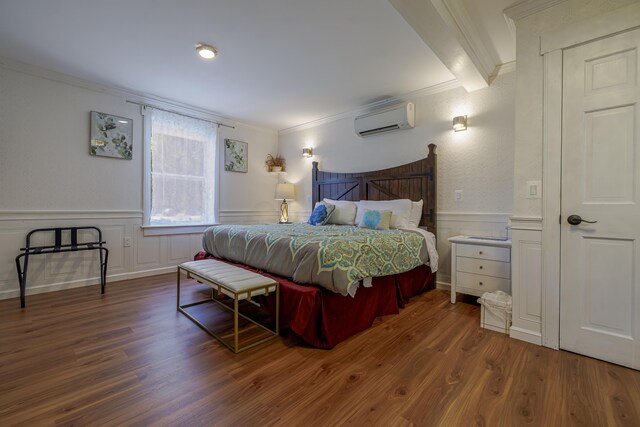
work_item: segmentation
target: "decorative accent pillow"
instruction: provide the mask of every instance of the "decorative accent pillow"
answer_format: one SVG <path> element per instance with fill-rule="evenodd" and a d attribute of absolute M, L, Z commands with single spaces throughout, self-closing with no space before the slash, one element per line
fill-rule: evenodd
<path fill-rule="evenodd" d="M 362 218 L 358 226 L 362 228 L 366 228 L 380 230 L 388 230 L 392 216 L 392 212 L 389 210 L 380 211 L 378 210 L 370 210 L 366 209 L 362 216 Z"/>
<path fill-rule="evenodd" d="M 409 228 L 409 218 L 411 211 L 411 200 L 407 199 L 396 199 L 394 200 L 381 201 L 363 200 L 357 202 L 358 210 L 356 217 L 356 223 L 360 224 L 363 213 L 367 210 L 390 210 L 392 213 L 390 228 Z"/>
<path fill-rule="evenodd" d="M 335 208 L 335 205 L 323 202 L 318 202 L 312 212 L 308 221 L 308 224 L 315 225 L 325 225 L 333 212 Z"/>
<path fill-rule="evenodd" d="M 329 218 L 326 224 L 347 225 L 354 225 L 356 224 L 355 220 L 357 207 L 356 203 L 352 201 L 341 201 L 329 199 L 324 199 L 323 202 L 335 205 L 335 209 Z"/>
<path fill-rule="evenodd" d="M 422 199 L 417 202 L 412 202 L 411 210 L 409 220 L 409 228 L 418 228 L 422 215 L 423 201 Z"/>

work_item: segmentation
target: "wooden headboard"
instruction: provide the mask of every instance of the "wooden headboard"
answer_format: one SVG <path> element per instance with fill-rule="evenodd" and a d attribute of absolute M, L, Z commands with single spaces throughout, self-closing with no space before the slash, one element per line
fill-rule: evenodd
<path fill-rule="evenodd" d="M 435 145 L 430 143 L 427 157 L 411 163 L 383 170 L 354 173 L 340 173 L 320 171 L 317 162 L 313 162 L 312 185 L 312 192 L 313 204 L 325 198 L 354 201 L 365 200 L 378 200 L 409 199 L 415 201 L 424 200 L 422 216 L 420 224 L 435 234 L 436 226 L 436 189 L 437 175 Z"/>

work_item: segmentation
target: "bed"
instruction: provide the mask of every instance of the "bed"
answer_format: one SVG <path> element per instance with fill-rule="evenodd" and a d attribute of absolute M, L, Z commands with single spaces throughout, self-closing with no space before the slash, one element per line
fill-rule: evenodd
<path fill-rule="evenodd" d="M 310 345 L 321 348 L 332 348 L 340 342 L 370 327 L 376 317 L 397 313 L 411 297 L 434 288 L 435 272 L 430 267 L 429 260 L 436 260 L 435 247 L 436 211 L 436 162 L 435 145 L 431 143 L 427 157 L 408 164 L 383 170 L 355 173 L 333 173 L 319 170 L 317 162 L 313 162 L 312 179 L 312 191 L 313 205 L 324 199 L 344 201 L 374 201 L 404 199 L 423 200 L 422 211 L 418 214 L 420 227 L 431 233 L 415 229 L 407 230 L 364 231 L 358 227 L 340 225 L 316 227 L 304 224 L 245 226 L 222 225 L 208 229 L 203 236 L 203 244 L 207 251 L 198 253 L 194 259 L 216 258 L 275 279 L 281 284 L 281 302 L 280 321 Z M 355 256 L 336 257 L 329 249 L 332 239 L 337 239 L 354 254 L 361 254 L 373 248 L 386 248 L 387 253 L 404 253 L 400 256 L 377 257 L 374 263 L 354 262 Z M 271 296 L 261 301 L 270 312 L 274 306 Z M 341 263 L 340 267 L 333 270 L 327 268 L 332 263 Z M 433 241 L 427 245 L 430 235 Z"/>

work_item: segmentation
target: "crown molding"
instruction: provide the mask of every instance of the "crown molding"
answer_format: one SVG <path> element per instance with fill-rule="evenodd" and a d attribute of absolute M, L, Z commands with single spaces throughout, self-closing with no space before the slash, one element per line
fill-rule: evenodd
<path fill-rule="evenodd" d="M 512 61 L 510 62 L 498 65 L 494 73 L 495 76 L 499 76 L 512 72 L 516 71 L 516 61 Z"/>
<path fill-rule="evenodd" d="M 551 7 L 567 1 L 568 0 L 525 0 L 508 7 L 502 11 L 503 13 L 512 20 L 517 21 Z"/>
<path fill-rule="evenodd" d="M 514 39 L 515 41 L 517 38 L 517 32 L 516 28 L 515 21 L 511 18 L 503 11 L 502 15 L 505 21 L 509 32 Z"/>
<path fill-rule="evenodd" d="M 284 135 L 309 129 L 325 124 L 354 116 L 368 113 L 374 110 L 402 102 L 407 102 L 417 98 L 425 97 L 457 88 L 463 86 L 455 79 L 432 86 L 424 88 L 394 97 L 370 103 L 358 108 L 333 115 L 328 116 L 277 131 L 279 135 Z"/>
<path fill-rule="evenodd" d="M 123 99 L 123 102 L 130 101 L 153 104 L 160 107 L 169 109 L 209 120 L 214 120 L 232 126 L 240 126 L 276 134 L 274 129 L 234 119 L 213 111 L 194 106 L 152 94 L 137 91 L 122 87 L 105 85 L 90 81 L 74 76 L 58 72 L 4 57 L 0 57 L 0 68 L 64 84 Z"/>

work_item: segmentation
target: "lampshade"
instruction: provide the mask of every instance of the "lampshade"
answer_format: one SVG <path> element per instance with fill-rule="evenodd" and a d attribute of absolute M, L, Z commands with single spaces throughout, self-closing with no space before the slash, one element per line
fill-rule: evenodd
<path fill-rule="evenodd" d="M 294 199 L 294 184 L 290 183 L 279 183 L 276 188 L 275 197 L 273 197 L 277 200 L 289 199 L 290 200 Z"/>

